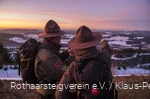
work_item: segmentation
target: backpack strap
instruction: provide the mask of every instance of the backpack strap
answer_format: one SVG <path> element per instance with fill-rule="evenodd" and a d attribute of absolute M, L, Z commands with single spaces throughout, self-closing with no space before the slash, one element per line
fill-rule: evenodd
<path fill-rule="evenodd" d="M 113 93 L 111 94 L 114 94 L 113 99 L 118 99 L 118 92 L 116 88 L 115 89 L 115 85 L 111 78 L 108 76 L 109 78 L 109 82 L 112 83 L 112 91 Z M 105 65 L 108 72 L 109 73 L 110 71 L 111 73 L 110 68 L 107 63 L 104 62 L 106 61 L 101 60 Z M 98 62 L 100 58 L 100 54 L 98 54 L 97 61 Z"/>

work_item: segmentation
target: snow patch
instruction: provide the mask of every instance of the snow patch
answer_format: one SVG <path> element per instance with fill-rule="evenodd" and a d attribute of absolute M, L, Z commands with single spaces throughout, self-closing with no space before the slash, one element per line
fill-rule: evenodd
<path fill-rule="evenodd" d="M 127 67 L 125 71 L 122 67 L 119 71 L 117 68 L 115 68 L 114 73 L 114 75 L 129 75 L 133 74 L 138 75 L 149 75 L 150 74 L 150 70 L 143 69 L 139 68 L 133 68 Z"/>
<path fill-rule="evenodd" d="M 150 55 L 150 53 L 140 53 L 139 56 Z"/>
<path fill-rule="evenodd" d="M 104 32 L 110 34 L 113 32 Z"/>
<path fill-rule="evenodd" d="M 22 78 L 0 78 L 0 80 L 22 80 Z"/>
<path fill-rule="evenodd" d="M 18 37 L 12 37 L 14 38 L 9 38 L 9 41 L 13 41 L 19 43 L 23 43 L 27 40 L 22 39 L 24 38 Z"/>
<path fill-rule="evenodd" d="M 140 65 L 139 63 L 136 67 L 149 67 L 150 65 L 150 63 L 145 63 L 143 64 Z"/>
<path fill-rule="evenodd" d="M 10 49 L 16 49 L 18 47 L 12 46 L 7 47 L 9 46 L 5 47 L 5 48 Z"/>
<path fill-rule="evenodd" d="M 135 37 L 138 39 L 144 39 L 146 37 Z"/>
<path fill-rule="evenodd" d="M 38 38 L 38 35 L 34 34 L 30 34 L 28 35 L 24 35 L 25 37 L 32 38 L 36 38 L 34 39 Z"/>
<path fill-rule="evenodd" d="M 105 38 L 106 37 L 110 37 L 112 35 L 104 34 L 103 37 Z"/>
<path fill-rule="evenodd" d="M 129 37 L 115 36 L 117 37 L 113 37 L 107 38 L 109 44 L 111 45 L 115 45 L 124 46 L 131 47 L 131 45 L 129 45 L 125 42 L 129 40 Z"/>
<path fill-rule="evenodd" d="M 133 34 L 129 32 L 123 34 L 129 35 Z"/>
<path fill-rule="evenodd" d="M 112 55 L 111 59 L 116 60 L 128 60 L 134 58 L 136 58 L 138 54 L 136 53 L 131 57 L 119 58 L 113 56 L 115 55 Z"/>
<path fill-rule="evenodd" d="M 121 41 L 123 42 L 119 41 L 121 42 L 115 41 L 111 41 L 107 42 L 111 45 L 114 45 L 125 46 L 131 47 L 131 45 L 126 44 L 126 42 Z"/>
<path fill-rule="evenodd" d="M 115 37 L 113 37 L 109 38 L 109 41 L 126 41 L 130 38 L 129 37 L 117 36 Z"/>
<path fill-rule="evenodd" d="M 69 39 L 62 39 L 61 42 L 63 44 L 69 44 L 67 43 L 71 40 Z"/>
<path fill-rule="evenodd" d="M 70 34 L 66 34 L 62 36 L 66 36 L 65 37 L 70 39 L 74 37 L 76 35 Z"/>

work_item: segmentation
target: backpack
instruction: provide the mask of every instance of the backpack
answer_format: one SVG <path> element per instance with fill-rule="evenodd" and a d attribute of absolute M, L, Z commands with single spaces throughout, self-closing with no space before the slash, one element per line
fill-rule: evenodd
<path fill-rule="evenodd" d="M 20 59 L 19 70 L 19 76 L 21 71 L 21 75 L 24 82 L 31 84 L 36 84 L 37 82 L 38 81 L 36 76 L 35 75 L 34 68 L 35 58 L 38 51 L 40 47 L 38 47 L 42 44 L 39 42 L 38 42 L 34 39 L 29 39 L 19 48 L 19 52 L 21 53 Z"/>
<path fill-rule="evenodd" d="M 79 62 L 77 62 L 77 73 L 78 81 L 75 81 L 79 84 L 89 84 L 90 89 L 85 89 L 77 90 L 77 95 L 78 99 L 117 99 L 117 90 L 115 88 L 114 83 L 113 83 L 111 78 L 109 76 L 110 69 L 109 69 L 108 65 L 103 62 L 103 61 L 99 59 L 99 57 L 95 58 L 97 59 L 87 59 L 83 61 Z M 97 85 L 97 88 L 92 88 L 92 85 L 95 84 Z M 84 68 L 88 65 L 90 66 L 88 68 Z M 93 64 L 91 64 L 92 62 L 93 60 Z"/>

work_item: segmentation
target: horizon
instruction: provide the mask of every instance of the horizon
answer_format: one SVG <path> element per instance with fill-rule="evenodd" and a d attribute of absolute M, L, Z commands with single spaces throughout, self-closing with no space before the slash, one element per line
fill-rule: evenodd
<path fill-rule="evenodd" d="M 146 31 L 150 31 L 150 1 L 148 0 L 125 0 L 127 1 L 121 0 L 117 1 L 113 0 L 105 0 L 107 1 L 101 0 L 96 0 L 92 1 L 88 0 L 84 1 L 72 1 L 68 0 L 60 1 L 51 1 L 45 0 L 44 2 L 39 0 L 33 0 L 31 1 L 27 0 L 23 1 L 17 0 L 13 0 L 13 2 L 10 0 L 1 0 L 0 3 L 0 12 L 2 13 L 0 17 L 0 29 L 38 29 L 43 30 L 45 25 L 47 21 L 51 19 L 57 22 L 62 30 L 77 30 L 80 26 L 85 25 L 91 29 L 92 30 L 103 30 L 118 31 L 116 30 L 131 31 L 139 30 Z"/>
<path fill-rule="evenodd" d="M 135 31 L 145 31 L 150 32 L 150 30 L 123 30 L 119 29 L 121 30 L 118 29 L 114 30 L 116 29 L 112 30 L 106 29 L 108 30 L 104 29 L 91 29 L 92 31 L 97 32 L 101 32 L 102 31 L 106 32 L 109 31 L 107 32 L 111 31 L 109 32 L 114 31 L 114 32 L 117 31 L 115 32 L 120 31 L 128 31 L 126 32 L 132 31 L 130 32 Z M 35 30 L 44 31 L 44 29 L 32 28 L 2 28 L 4 29 L 0 28 L 0 31 L 7 30 Z M 62 30 L 68 31 L 72 31 L 76 32 L 78 30 L 76 29 L 64 29 Z"/>

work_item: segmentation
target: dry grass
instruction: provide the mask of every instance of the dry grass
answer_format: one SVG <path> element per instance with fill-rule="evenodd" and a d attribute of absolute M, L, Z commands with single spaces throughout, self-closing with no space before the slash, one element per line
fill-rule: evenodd
<path fill-rule="evenodd" d="M 119 82 L 123 81 L 125 85 L 126 84 L 130 84 L 130 86 L 133 84 L 139 84 L 140 86 L 144 84 L 142 83 L 145 82 L 149 83 L 149 88 L 146 88 L 142 89 L 144 88 L 134 89 L 119 89 L 118 87 L 118 93 L 119 99 L 150 99 L 150 76 L 137 76 L 131 75 L 133 76 L 125 77 L 118 77 L 114 78 L 114 82 Z"/>
<path fill-rule="evenodd" d="M 10 83 L 13 81 L 9 81 L 3 80 L 4 81 L 0 81 L 0 98 L 3 99 L 39 99 L 39 94 L 36 93 L 35 90 L 31 90 L 27 89 L 25 90 L 22 89 L 18 90 L 14 89 L 10 89 Z M 142 89 L 142 88 L 138 89 L 118 89 L 118 91 L 119 99 L 150 99 L 150 89 L 146 88 Z M 128 77 L 114 77 L 114 82 L 119 82 L 123 81 L 125 85 L 126 84 L 137 84 L 142 85 L 143 82 L 145 82 L 149 83 L 149 87 L 150 85 L 150 76 L 133 76 L 135 75 Z M 22 83 L 22 81 L 14 81 L 17 83 Z"/>
<path fill-rule="evenodd" d="M 0 95 L 1 99 L 39 99 L 39 94 L 36 93 L 35 90 L 23 89 L 17 89 L 19 90 L 15 89 L 11 89 L 10 85 L 11 87 L 11 82 L 15 82 L 13 81 L 9 81 L 3 80 L 4 81 L 0 81 L 2 82 L 0 86 Z M 15 81 L 17 83 L 24 83 L 21 81 Z"/>

